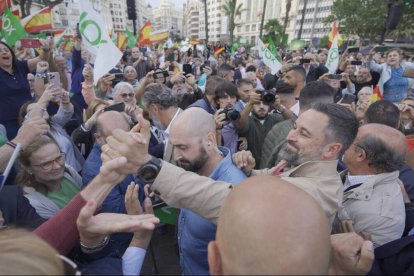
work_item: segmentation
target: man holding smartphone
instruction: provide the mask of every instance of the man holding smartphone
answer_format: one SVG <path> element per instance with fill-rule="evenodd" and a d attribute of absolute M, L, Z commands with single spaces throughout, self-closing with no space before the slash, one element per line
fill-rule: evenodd
<path fill-rule="evenodd" d="M 307 52 L 303 57 L 301 65 L 305 70 L 306 72 L 306 83 L 310 83 L 309 82 L 318 80 L 322 75 L 328 73 L 328 70 L 329 71 L 327 67 L 321 63 L 316 62 L 315 55 L 309 52 Z"/>

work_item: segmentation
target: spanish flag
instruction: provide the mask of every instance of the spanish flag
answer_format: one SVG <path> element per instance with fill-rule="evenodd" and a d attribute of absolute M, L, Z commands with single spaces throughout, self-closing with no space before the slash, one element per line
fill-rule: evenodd
<path fill-rule="evenodd" d="M 192 39 L 188 42 L 192 45 L 202 44 L 202 41 L 200 40 L 194 39 Z"/>
<path fill-rule="evenodd" d="M 155 44 L 158 43 L 166 41 L 168 38 L 168 32 L 166 31 L 161 32 L 151 33 L 151 43 Z"/>
<path fill-rule="evenodd" d="M 128 41 L 128 38 L 124 32 L 119 32 L 121 33 L 117 33 L 117 40 L 116 44 L 119 49 L 123 49 L 126 45 Z"/>
<path fill-rule="evenodd" d="M 45 7 L 37 12 L 22 19 L 21 22 L 26 32 L 31 33 L 38 33 L 42 31 L 50 30 L 52 29 L 51 8 L 49 7 Z"/>
<path fill-rule="evenodd" d="M 151 44 L 151 25 L 150 21 L 147 21 L 141 29 L 140 29 L 138 41 L 140 46 L 142 47 L 146 45 Z"/>
<path fill-rule="evenodd" d="M 333 24 L 332 30 L 329 36 L 328 43 L 328 48 L 331 48 L 332 43 L 336 34 L 338 35 L 338 46 L 340 46 L 341 45 L 343 40 L 339 33 L 336 23 L 336 20 Z"/>
<path fill-rule="evenodd" d="M 375 102 L 383 99 L 383 98 L 380 91 L 378 86 L 376 86 L 373 91 L 373 93 L 370 97 L 369 99 L 369 103 L 371 104 Z"/>
<path fill-rule="evenodd" d="M 225 50 L 225 49 L 224 45 L 223 47 L 217 48 L 215 49 L 214 54 L 216 56 L 217 56 Z"/>

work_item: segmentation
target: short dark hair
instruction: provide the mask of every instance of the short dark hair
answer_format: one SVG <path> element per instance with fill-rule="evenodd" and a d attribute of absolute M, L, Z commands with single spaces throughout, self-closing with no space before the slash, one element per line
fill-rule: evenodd
<path fill-rule="evenodd" d="M 224 81 L 217 86 L 215 92 L 215 96 L 214 100 L 217 101 L 218 101 L 218 99 L 226 97 L 226 94 L 231 97 L 236 97 L 238 100 L 239 98 L 238 90 L 236 85 L 228 81 Z"/>
<path fill-rule="evenodd" d="M 298 74 L 304 79 L 302 80 L 306 80 L 306 72 L 304 68 L 302 66 L 298 65 L 296 65 L 292 66 L 289 70 L 286 71 L 288 72 L 293 71 Z"/>
<path fill-rule="evenodd" d="M 246 73 L 249 72 L 256 72 L 257 68 L 253 65 L 249 65 L 248 67 L 247 65 L 246 72 Z"/>
<path fill-rule="evenodd" d="M 237 83 L 237 87 L 239 88 L 243 85 L 252 85 L 254 88 L 254 84 L 253 82 L 249 80 L 244 78 L 245 79 L 240 79 Z"/>
<path fill-rule="evenodd" d="M 234 71 L 234 67 L 228 64 L 224 63 L 225 64 L 220 65 L 217 70 L 217 74 L 219 75 L 223 72 L 227 72 Z"/>
<path fill-rule="evenodd" d="M 276 84 L 276 93 L 281 94 L 293 94 L 294 92 L 294 87 L 290 85 L 282 80 L 278 80 Z"/>
<path fill-rule="evenodd" d="M 375 168 L 378 173 L 383 173 L 392 172 L 400 169 L 404 166 L 405 162 L 405 150 L 396 150 L 387 145 L 384 140 L 381 139 L 370 133 L 365 134 L 356 145 L 355 151 L 362 149 L 365 151 L 369 167 Z"/>
<path fill-rule="evenodd" d="M 299 96 L 300 109 L 303 111 L 307 110 L 311 108 L 313 104 L 318 103 L 334 103 L 334 99 L 335 91 L 330 85 L 324 82 L 318 81 L 314 81 L 306 84 L 302 89 Z"/>
<path fill-rule="evenodd" d="M 329 117 L 328 125 L 325 130 L 325 134 L 327 141 L 333 141 L 340 142 L 342 145 L 341 154 L 343 154 L 350 146 L 353 142 L 357 134 L 359 126 L 359 123 L 354 113 L 347 108 L 338 104 L 330 103 L 317 103 L 312 106 L 312 109 L 324 114 Z"/>
<path fill-rule="evenodd" d="M 383 124 L 389 126 L 393 128 L 398 128 L 399 123 L 400 119 L 400 112 L 397 106 L 391 102 L 386 100 L 381 100 L 371 104 L 366 111 L 365 114 L 366 123 L 374 123 Z"/>
<path fill-rule="evenodd" d="M 164 85 L 160 84 L 151 84 L 146 87 L 144 94 L 142 96 L 142 103 L 145 108 L 149 108 L 150 104 L 155 104 L 159 105 L 162 109 L 167 109 L 171 107 L 177 107 L 177 101 L 173 95 L 173 94 L 172 90 Z"/>
<path fill-rule="evenodd" d="M 264 76 L 264 85 L 263 85 L 265 90 L 269 90 L 275 88 L 276 88 L 277 82 L 277 78 L 273 75 L 270 73 L 266 73 Z"/>

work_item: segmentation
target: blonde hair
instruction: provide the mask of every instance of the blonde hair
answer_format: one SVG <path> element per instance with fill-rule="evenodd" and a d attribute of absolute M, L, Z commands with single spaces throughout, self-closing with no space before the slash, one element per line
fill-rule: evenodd
<path fill-rule="evenodd" d="M 39 237 L 34 234 L 24 230 L 10 229 L 12 230 L 4 230 L 0 232 L 0 275 L 64 275 L 64 269 L 62 261 L 59 259 L 57 251 Z"/>

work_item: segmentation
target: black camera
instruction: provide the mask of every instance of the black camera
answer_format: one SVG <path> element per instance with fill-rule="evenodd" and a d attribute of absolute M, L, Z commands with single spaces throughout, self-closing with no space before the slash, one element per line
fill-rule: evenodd
<path fill-rule="evenodd" d="M 226 120 L 236 121 L 237 120 L 240 118 L 240 114 L 237 110 L 236 111 L 232 105 L 227 105 L 220 113 L 220 114 L 224 113 L 226 116 Z"/>
<path fill-rule="evenodd" d="M 273 105 L 275 101 L 275 96 L 271 90 L 262 90 L 257 92 L 261 94 L 261 101 L 266 105 Z"/>

